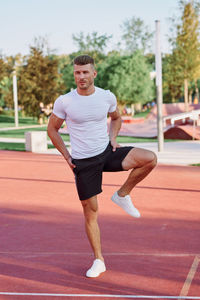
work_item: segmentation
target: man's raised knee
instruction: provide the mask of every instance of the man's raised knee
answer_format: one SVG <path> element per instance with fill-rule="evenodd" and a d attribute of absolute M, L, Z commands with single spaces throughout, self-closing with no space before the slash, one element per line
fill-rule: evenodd
<path fill-rule="evenodd" d="M 157 162 L 157 156 L 154 152 L 150 151 L 149 152 L 148 157 L 149 155 L 148 159 L 149 157 L 148 163 L 151 164 L 152 167 L 154 168 L 156 166 Z"/>

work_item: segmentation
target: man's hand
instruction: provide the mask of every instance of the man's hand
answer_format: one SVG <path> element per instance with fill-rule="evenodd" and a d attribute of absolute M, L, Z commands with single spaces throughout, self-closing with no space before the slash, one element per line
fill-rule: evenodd
<path fill-rule="evenodd" d="M 67 159 L 66 157 L 66 160 L 69 166 L 72 170 L 73 172 L 73 170 L 76 166 L 72 163 L 72 158 L 70 155 Z"/>
<path fill-rule="evenodd" d="M 121 147 L 117 142 L 115 139 L 113 140 L 111 140 L 111 144 L 113 148 L 113 152 L 117 151 L 116 150 L 116 148 L 120 148 Z"/>

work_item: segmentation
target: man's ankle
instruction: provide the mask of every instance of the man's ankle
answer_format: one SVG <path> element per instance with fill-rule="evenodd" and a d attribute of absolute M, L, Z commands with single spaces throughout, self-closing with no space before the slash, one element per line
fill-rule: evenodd
<path fill-rule="evenodd" d="M 118 196 L 120 197 L 124 197 L 128 194 L 122 191 L 117 191 Z"/>
<path fill-rule="evenodd" d="M 95 256 L 95 259 L 99 259 L 103 261 L 104 263 L 104 259 L 102 255 L 99 255 Z"/>

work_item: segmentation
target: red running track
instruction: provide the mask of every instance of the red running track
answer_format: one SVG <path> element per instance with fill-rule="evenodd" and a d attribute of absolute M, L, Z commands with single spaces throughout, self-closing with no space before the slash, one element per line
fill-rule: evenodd
<path fill-rule="evenodd" d="M 143 216 L 139 219 L 135 219 L 127 215 L 110 201 L 110 196 L 123 182 L 128 174 L 127 172 L 115 173 L 105 173 L 103 183 L 103 193 L 99 195 L 99 219 L 102 235 L 103 252 L 108 270 L 97 279 L 89 279 L 84 276 L 85 272 L 93 260 L 89 244 L 84 231 L 84 220 L 82 214 L 82 209 L 77 196 L 72 173 L 61 156 L 36 154 L 21 152 L 0 151 L 0 208 L 1 216 L 0 239 L 0 300 L 5 299 L 35 299 L 39 300 L 50 299 L 109 299 L 119 298 L 152 299 L 200 299 L 200 196 L 199 177 L 200 169 L 196 167 L 170 166 L 160 165 L 143 181 L 137 186 L 132 194 L 135 203 Z"/>

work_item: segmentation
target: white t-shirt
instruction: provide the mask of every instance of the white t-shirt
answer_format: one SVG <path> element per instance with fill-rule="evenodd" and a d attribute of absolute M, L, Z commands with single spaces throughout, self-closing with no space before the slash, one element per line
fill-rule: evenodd
<path fill-rule="evenodd" d="M 58 117 L 65 120 L 67 125 L 70 136 L 72 155 L 73 158 L 78 159 L 86 158 L 95 156 L 103 152 L 106 148 L 109 142 L 109 139 L 107 127 L 107 116 L 108 112 L 111 113 L 116 110 L 117 103 L 115 95 L 108 90 L 104 90 L 95 86 L 95 92 L 88 96 L 83 96 L 78 94 L 77 90 L 74 90 L 68 93 L 57 98 L 54 104 L 53 113 Z"/>

